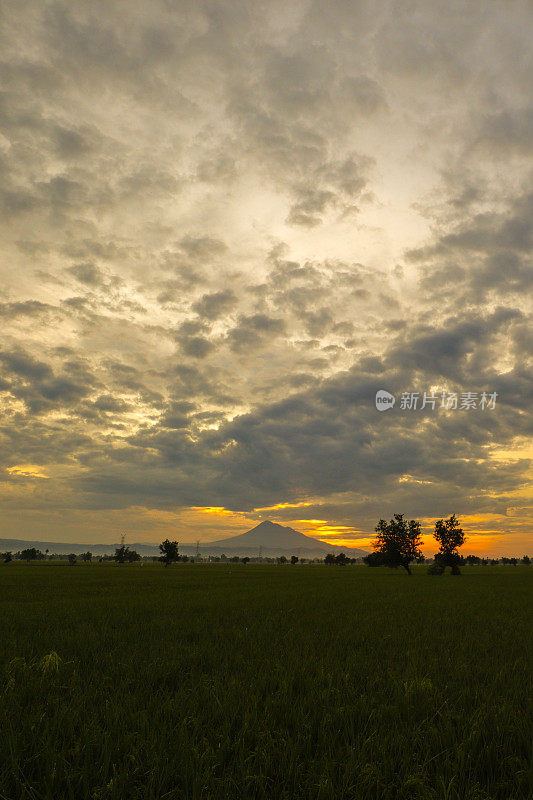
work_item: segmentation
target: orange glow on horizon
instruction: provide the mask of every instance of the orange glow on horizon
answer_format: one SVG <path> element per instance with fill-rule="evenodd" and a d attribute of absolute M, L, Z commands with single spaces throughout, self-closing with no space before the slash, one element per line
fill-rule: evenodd
<path fill-rule="evenodd" d="M 332 546 L 337 546 L 349 548 L 359 548 L 371 550 L 371 543 L 373 540 L 369 538 L 347 539 L 336 539 L 331 541 L 327 537 L 320 540 Z"/>
<path fill-rule="evenodd" d="M 148 534 L 142 537 L 143 541 L 158 540 L 166 536 L 178 538 L 184 543 L 191 543 L 197 540 L 205 544 L 244 533 L 257 525 L 266 516 L 242 511 L 232 511 L 223 507 L 208 506 L 202 507 L 178 507 L 171 509 L 160 509 L 132 506 L 128 510 L 138 522 L 145 520 L 142 524 Z M 466 541 L 460 553 L 491 557 L 531 554 L 531 545 L 529 537 L 521 531 L 521 524 L 516 517 L 490 512 L 458 516 L 466 535 Z M 341 524 L 337 525 L 332 521 L 324 519 L 302 518 L 292 520 L 280 519 L 277 514 L 272 514 L 271 519 L 281 525 L 292 527 L 304 534 L 320 540 L 328 545 L 350 548 L 361 548 L 371 552 L 375 536 L 374 532 Z M 432 557 L 439 547 L 433 536 L 435 520 L 441 517 L 426 517 L 421 519 L 422 527 L 422 551 L 426 557 Z M 525 506 L 522 513 L 529 513 L 530 507 Z"/>

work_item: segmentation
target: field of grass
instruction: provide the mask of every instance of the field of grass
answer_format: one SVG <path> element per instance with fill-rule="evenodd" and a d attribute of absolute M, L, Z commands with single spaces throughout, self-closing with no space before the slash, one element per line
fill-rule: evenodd
<path fill-rule="evenodd" d="M 533 727 L 531 697 L 533 567 L 465 567 L 462 577 L 428 576 L 422 567 L 410 578 L 402 571 L 361 567 L 179 564 L 168 569 L 158 566 L 14 564 L 0 565 L 1 698 L 0 707 L 0 800 L 143 800 L 251 798 L 389 800 L 520 800 L 533 797 L 531 739 Z"/>

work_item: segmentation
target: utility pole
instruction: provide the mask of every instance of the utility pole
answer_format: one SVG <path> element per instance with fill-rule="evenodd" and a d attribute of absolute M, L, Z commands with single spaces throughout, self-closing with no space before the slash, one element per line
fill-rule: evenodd
<path fill-rule="evenodd" d="M 199 540 L 197 540 L 196 545 L 196 558 L 198 559 L 200 554 L 199 551 Z"/>

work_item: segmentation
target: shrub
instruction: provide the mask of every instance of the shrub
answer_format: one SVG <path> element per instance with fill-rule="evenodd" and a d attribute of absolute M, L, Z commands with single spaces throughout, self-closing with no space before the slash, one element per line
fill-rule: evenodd
<path fill-rule="evenodd" d="M 445 570 L 445 566 L 441 563 L 436 561 L 429 566 L 427 571 L 429 575 L 442 575 Z"/>

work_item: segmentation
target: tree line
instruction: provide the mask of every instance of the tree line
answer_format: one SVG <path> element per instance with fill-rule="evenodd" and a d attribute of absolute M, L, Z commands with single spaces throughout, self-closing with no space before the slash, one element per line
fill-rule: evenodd
<path fill-rule="evenodd" d="M 401 567 L 411 576 L 411 563 L 422 563 L 426 560 L 421 551 L 421 523 L 416 520 L 406 520 L 403 514 L 394 514 L 390 521 L 380 519 L 375 529 L 377 536 L 372 545 L 374 551 L 361 559 L 369 567 L 386 566 L 396 568 Z M 512 558 L 490 559 L 472 555 L 463 556 L 458 552 L 467 538 L 455 514 L 448 518 L 436 520 L 433 536 L 440 547 L 428 569 L 429 574 L 442 575 L 449 566 L 452 575 L 460 574 L 460 565 L 491 564 L 530 565 L 530 559 L 526 554 L 522 559 Z M 167 538 L 159 546 L 160 556 L 149 559 L 161 561 L 166 568 L 175 562 L 195 560 L 179 553 L 179 542 Z M 123 543 L 115 551 L 114 555 L 98 556 L 98 562 L 114 560 L 118 564 L 140 562 L 140 554 Z M 0 555 L 5 564 L 17 559 L 28 561 L 42 560 L 50 556 L 33 547 L 15 553 L 9 552 Z M 336 555 L 329 553 L 324 558 L 324 564 L 345 566 L 359 562 L 342 552 Z M 229 558 L 222 556 L 210 560 L 249 563 L 251 558 L 235 556 Z M 289 559 L 283 556 L 258 560 L 283 564 L 289 563 Z M 93 556 L 89 550 L 78 557 L 84 562 L 92 562 Z M 76 564 L 78 559 L 76 554 L 71 553 L 64 556 L 70 564 Z M 290 559 L 290 565 L 306 561 L 293 554 Z"/>

